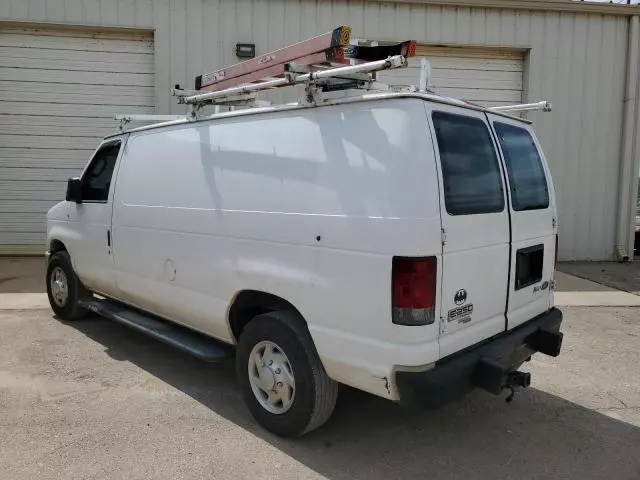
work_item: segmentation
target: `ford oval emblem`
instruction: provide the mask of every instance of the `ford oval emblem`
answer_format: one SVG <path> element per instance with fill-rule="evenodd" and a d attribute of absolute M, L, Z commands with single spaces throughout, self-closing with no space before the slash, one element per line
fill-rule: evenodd
<path fill-rule="evenodd" d="M 462 305 L 467 299 L 467 291 L 464 289 L 460 289 L 455 293 L 454 297 L 454 301 L 456 305 Z"/>

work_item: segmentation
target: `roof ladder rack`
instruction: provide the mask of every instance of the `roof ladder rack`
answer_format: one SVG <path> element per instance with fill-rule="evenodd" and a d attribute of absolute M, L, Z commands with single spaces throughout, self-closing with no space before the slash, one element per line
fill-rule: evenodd
<path fill-rule="evenodd" d="M 416 56 L 416 41 L 408 41 L 391 45 L 373 46 L 350 45 L 351 27 L 341 26 L 332 31 L 237 64 L 197 76 L 195 83 L 196 90 L 191 92 L 175 89 L 174 94 L 180 103 L 192 106 L 192 117 L 196 117 L 199 109 L 204 105 L 257 106 L 256 95 L 259 91 L 306 83 L 305 95 L 301 103 L 309 105 L 314 104 L 320 99 L 320 93 L 355 88 L 370 90 L 383 87 L 375 83 L 375 71 L 406 66 L 406 58 Z"/>
<path fill-rule="evenodd" d="M 252 93 L 277 88 L 306 83 L 308 87 L 306 98 L 306 104 L 316 104 L 319 99 L 315 96 L 317 92 L 312 90 L 316 85 L 320 87 L 333 79 L 354 78 L 355 75 L 402 67 L 405 63 L 405 58 L 401 55 L 396 55 L 384 60 L 375 61 L 361 64 L 342 67 L 330 68 L 305 74 L 289 73 L 284 77 L 257 83 L 247 84 L 211 92 L 180 96 L 178 101 L 187 105 L 220 104 L 234 102 L 238 100 L 248 100 L 252 98 Z M 371 77 L 361 80 L 356 77 L 356 82 L 374 82 Z"/>

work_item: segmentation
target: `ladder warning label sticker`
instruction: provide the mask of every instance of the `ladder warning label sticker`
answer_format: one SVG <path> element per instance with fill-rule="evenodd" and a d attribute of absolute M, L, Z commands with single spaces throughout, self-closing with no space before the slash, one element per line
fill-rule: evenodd
<path fill-rule="evenodd" d="M 258 59 L 258 63 L 261 64 L 265 64 L 273 61 L 276 59 L 275 55 L 271 54 L 270 54 L 262 56 Z"/>
<path fill-rule="evenodd" d="M 226 74 L 225 75 L 225 71 L 219 71 L 217 72 L 213 72 L 202 76 L 202 82 L 207 84 L 211 84 L 219 81 L 225 78 Z"/>

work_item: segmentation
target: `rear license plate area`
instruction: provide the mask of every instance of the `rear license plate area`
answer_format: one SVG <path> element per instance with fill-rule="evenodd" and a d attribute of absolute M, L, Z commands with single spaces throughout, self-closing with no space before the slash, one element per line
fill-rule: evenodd
<path fill-rule="evenodd" d="M 515 290 L 519 290 L 532 285 L 541 281 L 542 279 L 544 260 L 544 245 L 541 244 L 521 249 L 516 252 L 516 263 L 515 286 Z"/>

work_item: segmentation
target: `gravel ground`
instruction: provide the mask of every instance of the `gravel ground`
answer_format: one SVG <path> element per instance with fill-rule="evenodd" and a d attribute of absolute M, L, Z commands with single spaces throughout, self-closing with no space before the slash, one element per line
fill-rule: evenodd
<path fill-rule="evenodd" d="M 539 356 L 527 365 L 533 376 L 532 388 L 520 394 L 512 404 L 482 392 L 475 392 L 463 401 L 432 412 L 411 412 L 384 400 L 345 388 L 332 420 L 320 430 L 300 440 L 282 440 L 261 430 L 252 420 L 240 397 L 232 364 L 208 365 L 97 316 L 73 324 L 56 321 L 47 310 L 0 311 L 0 466 L 2 479 L 117 479 L 274 478 L 387 479 L 391 478 L 468 479 L 537 478 L 638 480 L 640 472 L 640 309 L 565 308 L 565 349 L 558 359 Z"/>

